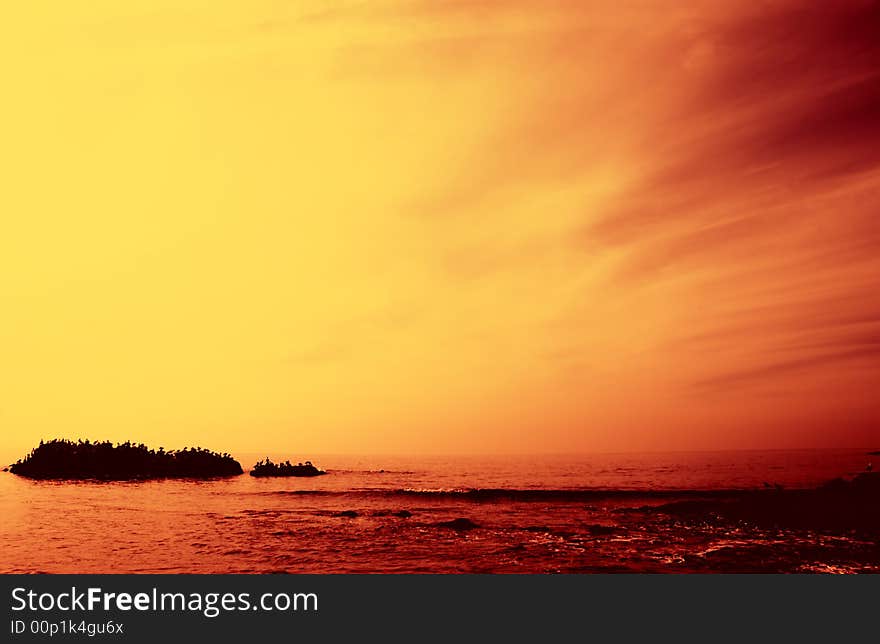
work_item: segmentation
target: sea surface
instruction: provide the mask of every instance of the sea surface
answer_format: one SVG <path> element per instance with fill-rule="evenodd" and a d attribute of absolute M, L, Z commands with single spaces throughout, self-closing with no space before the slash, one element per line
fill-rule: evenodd
<path fill-rule="evenodd" d="M 808 487 L 862 471 L 871 459 L 864 450 L 757 451 L 534 457 L 394 457 L 308 456 L 329 474 L 314 478 L 257 479 L 247 475 L 212 481 L 90 482 L 40 482 L 0 473 L 0 573 L 577 573 L 598 572 L 880 572 L 880 544 L 847 534 L 826 534 L 699 521 L 685 522 L 650 509 L 673 500 L 734 489 L 753 489 L 777 484 L 790 488 Z M 237 455 L 246 469 L 263 455 Z"/>

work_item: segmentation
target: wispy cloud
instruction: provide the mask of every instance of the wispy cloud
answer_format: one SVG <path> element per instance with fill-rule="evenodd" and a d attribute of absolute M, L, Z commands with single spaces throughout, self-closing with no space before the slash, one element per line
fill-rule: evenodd
<path fill-rule="evenodd" d="M 838 321 L 880 322 L 874 300 L 880 286 L 880 230 L 873 205 L 880 197 L 880 118 L 880 38 L 880 3 L 859 1 L 818 5 L 802 2 L 767 3 L 746 9 L 737 19 L 707 17 L 682 41 L 684 55 L 694 59 L 681 70 L 682 87 L 663 115 L 668 126 L 653 131 L 652 148 L 642 148 L 643 169 L 607 211 L 589 225 L 587 238 L 619 249 L 627 256 L 620 269 L 621 287 L 667 280 L 689 280 L 691 305 L 705 312 L 693 318 L 704 347 L 753 362 L 747 369 L 711 360 L 694 346 L 681 357 L 710 370 L 698 383 L 716 388 L 773 385 L 781 378 L 875 356 L 876 348 Z M 819 334 L 821 341 L 794 345 L 792 340 L 805 334 Z M 795 357 L 779 360 L 781 347 Z"/>

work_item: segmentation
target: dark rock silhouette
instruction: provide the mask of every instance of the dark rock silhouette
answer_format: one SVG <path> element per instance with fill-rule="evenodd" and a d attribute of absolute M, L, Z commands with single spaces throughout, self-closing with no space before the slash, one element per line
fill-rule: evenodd
<path fill-rule="evenodd" d="M 115 445 L 108 441 L 102 442 L 53 440 L 48 442 L 42 442 L 23 459 L 10 466 L 9 471 L 20 476 L 34 479 L 105 480 L 137 480 L 171 478 L 191 478 L 198 479 L 233 476 L 243 474 L 242 466 L 228 454 L 219 454 L 199 447 L 167 452 L 161 447 L 154 451 L 141 444 L 136 445 L 129 442 Z"/>
<path fill-rule="evenodd" d="M 868 455 L 879 456 L 880 456 L 880 450 L 876 450 L 878 451 L 871 451 L 867 453 Z"/>
<path fill-rule="evenodd" d="M 787 490 L 780 488 L 744 492 L 728 500 L 718 499 L 687 500 L 665 504 L 651 510 L 685 519 L 711 520 L 715 519 L 744 522 L 762 526 L 837 532 L 855 532 L 880 537 L 880 473 L 866 472 L 857 475 L 851 480 L 835 479 L 815 489 Z"/>
<path fill-rule="evenodd" d="M 339 517 L 356 518 L 359 516 L 357 512 L 352 510 L 344 510 L 344 511 L 337 512 L 335 516 Z"/>
<path fill-rule="evenodd" d="M 250 475 L 254 477 L 309 477 L 323 475 L 327 473 L 317 468 L 309 461 L 294 465 L 287 461 L 275 465 L 268 457 L 263 461 L 258 462 L 250 471 Z"/>
<path fill-rule="evenodd" d="M 622 528 L 618 526 L 610 526 L 598 524 L 592 524 L 584 526 L 588 533 L 593 536 L 604 536 L 616 534 L 622 531 Z"/>
<path fill-rule="evenodd" d="M 436 526 L 455 530 L 464 531 L 480 528 L 480 526 L 467 518 L 457 518 L 452 520 L 437 523 Z"/>
<path fill-rule="evenodd" d="M 387 517 L 389 516 L 401 518 L 409 518 L 413 516 L 412 512 L 405 510 L 378 510 L 373 512 L 372 511 L 372 516 L 379 517 Z"/>

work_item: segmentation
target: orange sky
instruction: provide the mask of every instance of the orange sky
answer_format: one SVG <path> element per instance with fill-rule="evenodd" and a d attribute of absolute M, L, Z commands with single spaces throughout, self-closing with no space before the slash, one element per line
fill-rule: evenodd
<path fill-rule="evenodd" d="M 548 452 L 876 445 L 880 440 L 880 223 L 880 5 L 876 2 L 596 0 L 592 1 L 395 0 L 370 2 L 251 0 L 96 0 L 83 4 L 36 0 L 3 9 L 0 44 L 3 83 L 0 225 L 0 428 L 3 450 L 23 452 L 41 438 L 68 436 L 263 452 Z"/>

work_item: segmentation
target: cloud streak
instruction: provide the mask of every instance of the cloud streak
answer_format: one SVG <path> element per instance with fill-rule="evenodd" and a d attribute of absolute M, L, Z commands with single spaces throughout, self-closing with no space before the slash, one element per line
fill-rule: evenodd
<path fill-rule="evenodd" d="M 641 150 L 644 170 L 619 196 L 614 205 L 589 225 L 587 238 L 621 250 L 626 256 L 619 273 L 621 288 L 664 280 L 688 280 L 690 305 L 707 313 L 694 323 L 703 326 L 701 352 L 693 345 L 682 358 L 707 369 L 710 348 L 727 358 L 749 356 L 752 366 L 739 369 L 720 360 L 694 382 L 722 393 L 731 387 L 797 386 L 790 376 L 833 369 L 845 372 L 853 361 L 876 376 L 875 348 L 835 319 L 870 324 L 880 321 L 872 302 L 880 284 L 877 255 L 880 233 L 873 204 L 880 196 L 880 148 L 874 143 L 880 135 L 880 5 L 875 2 L 846 2 L 820 6 L 799 2 L 778 2 L 747 9 L 743 15 L 718 21 L 708 17 L 681 45 L 693 58 L 689 77 L 662 119 L 668 126 L 655 131 L 654 151 Z M 792 339 L 807 334 L 820 334 L 822 342 L 792 347 Z M 798 357 L 782 360 L 772 356 L 785 346 Z"/>

